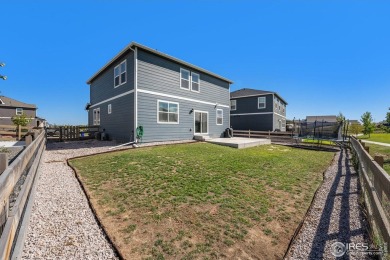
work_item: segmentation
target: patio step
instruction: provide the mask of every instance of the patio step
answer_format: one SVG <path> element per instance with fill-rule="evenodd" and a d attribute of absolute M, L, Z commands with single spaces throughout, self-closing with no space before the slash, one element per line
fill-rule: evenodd
<path fill-rule="evenodd" d="M 202 141 L 206 141 L 212 139 L 208 136 L 202 135 L 194 135 L 194 140 Z"/>

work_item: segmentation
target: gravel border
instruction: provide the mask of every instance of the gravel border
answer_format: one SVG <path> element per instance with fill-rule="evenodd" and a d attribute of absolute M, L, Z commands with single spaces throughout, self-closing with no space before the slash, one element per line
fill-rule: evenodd
<path fill-rule="evenodd" d="M 42 156 L 41 163 L 39 167 L 40 175 L 36 181 L 37 188 L 22 254 L 22 259 L 118 259 L 116 251 L 108 240 L 104 231 L 100 226 L 79 183 L 73 171 L 67 164 L 67 159 L 101 153 L 114 152 L 120 150 L 132 149 L 132 146 L 125 146 L 110 150 L 108 149 L 117 145 L 114 141 L 104 141 L 89 140 L 58 143 L 49 143 Z M 172 142 L 140 143 L 139 147 L 184 143 L 192 142 L 194 141 L 170 141 Z"/>
<path fill-rule="evenodd" d="M 332 165 L 327 170 L 324 175 L 324 182 L 318 190 L 301 228 L 298 234 L 292 242 L 290 249 L 287 255 L 286 259 L 336 259 L 331 250 L 332 244 L 336 242 L 347 243 L 370 243 L 368 232 L 368 224 L 359 201 L 361 195 L 360 185 L 358 175 L 350 162 L 350 154 L 347 149 L 343 149 L 335 155 Z M 355 251 L 342 256 L 347 259 L 371 259 L 369 256 L 360 254 Z"/>

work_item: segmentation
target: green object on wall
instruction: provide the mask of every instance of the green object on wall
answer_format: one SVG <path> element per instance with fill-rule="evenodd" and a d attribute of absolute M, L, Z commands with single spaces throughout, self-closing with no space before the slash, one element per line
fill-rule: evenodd
<path fill-rule="evenodd" d="M 142 139 L 144 132 L 143 126 L 138 126 L 136 129 L 137 140 L 138 139 Z"/>

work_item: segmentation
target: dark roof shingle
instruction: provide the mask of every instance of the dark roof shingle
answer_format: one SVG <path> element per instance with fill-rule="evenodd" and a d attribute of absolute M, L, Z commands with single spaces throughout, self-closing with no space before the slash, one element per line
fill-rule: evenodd
<path fill-rule="evenodd" d="M 36 109 L 36 105 L 32 104 L 29 104 L 22 102 L 16 100 L 5 96 L 0 96 L 0 100 L 3 102 L 0 102 L 0 108 L 1 106 L 14 107 L 27 108 Z"/>
<path fill-rule="evenodd" d="M 247 88 L 243 88 L 232 92 L 230 94 L 230 98 L 237 98 L 249 96 L 263 95 L 266 94 L 274 94 L 280 98 L 281 100 L 287 104 L 287 103 L 278 93 L 271 91 L 260 90 Z"/>

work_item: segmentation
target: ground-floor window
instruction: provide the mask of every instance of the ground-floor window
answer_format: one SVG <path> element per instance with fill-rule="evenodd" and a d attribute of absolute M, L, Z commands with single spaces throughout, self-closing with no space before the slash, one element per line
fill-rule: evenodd
<path fill-rule="evenodd" d="M 216 112 L 216 124 L 218 125 L 222 125 L 223 123 L 223 110 L 221 109 L 217 109 Z"/>
<path fill-rule="evenodd" d="M 157 114 L 158 119 L 158 123 L 173 124 L 178 124 L 179 122 L 179 103 L 159 100 L 158 103 L 158 116 Z"/>
<path fill-rule="evenodd" d="M 97 109 L 93 109 L 93 125 L 100 125 L 100 108 L 95 108 Z"/>

